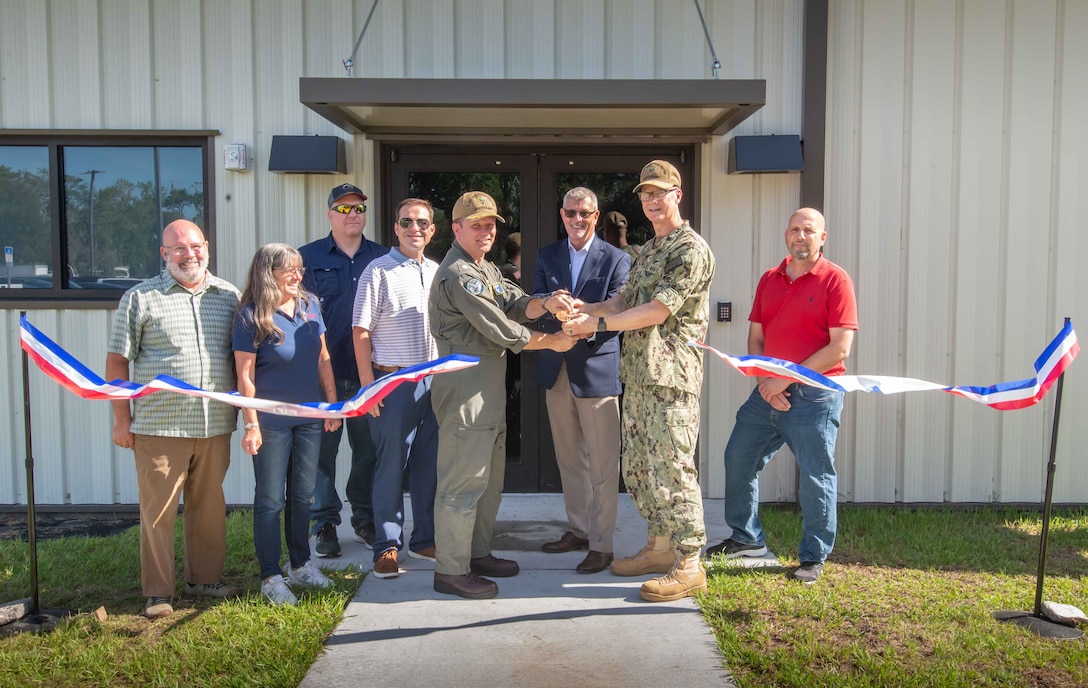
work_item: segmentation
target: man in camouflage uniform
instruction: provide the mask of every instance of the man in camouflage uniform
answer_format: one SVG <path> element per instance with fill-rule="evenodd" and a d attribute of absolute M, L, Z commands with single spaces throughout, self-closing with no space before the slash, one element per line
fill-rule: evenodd
<path fill-rule="evenodd" d="M 642 584 L 639 596 L 649 601 L 672 601 L 706 589 L 706 577 L 700 563 L 700 551 L 706 541 L 702 504 L 694 453 L 699 431 L 699 395 L 702 377 L 701 350 L 685 345 L 688 340 L 704 340 L 709 320 L 709 290 L 716 263 L 708 245 L 680 215 L 681 179 L 677 169 L 667 161 L 655 160 L 644 166 L 634 191 L 638 194 L 645 214 L 654 228 L 655 238 L 646 244 L 631 268 L 629 279 L 616 296 L 599 304 L 576 304 L 578 312 L 563 328 L 570 334 L 625 331 L 622 347 L 620 377 L 625 386 L 622 413 L 622 470 L 627 488 L 648 525 L 648 544 L 634 556 L 614 561 L 610 570 L 616 575 L 631 576 L 653 573 L 666 574 Z"/>
<path fill-rule="evenodd" d="M 479 357 L 479 365 L 464 370 L 435 376 L 432 381 L 432 404 L 439 426 L 436 497 L 434 514 L 436 558 L 434 590 L 477 600 L 496 596 L 499 586 L 484 576 L 507 577 L 518 574 L 518 563 L 491 555 L 491 538 L 501 498 L 506 463 L 506 353 L 538 349 L 569 350 L 578 339 L 560 332 L 549 334 L 529 330 L 521 323 L 574 307 L 574 300 L 563 290 L 546 296 L 529 297 L 514 282 L 504 280 L 498 268 L 485 258 L 495 241 L 496 221 L 505 223 L 491 197 L 483 192 L 467 192 L 457 201 L 452 212 L 454 241 L 434 278 L 429 297 L 428 317 L 439 355 L 462 354 Z"/>

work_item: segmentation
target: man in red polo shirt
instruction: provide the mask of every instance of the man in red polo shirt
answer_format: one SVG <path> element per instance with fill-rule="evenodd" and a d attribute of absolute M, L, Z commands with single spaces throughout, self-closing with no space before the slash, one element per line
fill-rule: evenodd
<path fill-rule="evenodd" d="M 722 554 L 727 558 L 764 556 L 767 550 L 758 510 L 758 475 L 784 443 L 794 452 L 800 476 L 798 490 L 803 517 L 803 536 L 798 550 L 800 566 L 789 575 L 804 584 L 815 583 L 834 544 L 836 530 L 837 478 L 834 463 L 834 451 L 844 394 L 772 377 L 760 377 L 757 387 L 737 412 L 736 422 L 725 451 L 725 521 L 733 529 L 730 538 L 706 551 L 707 556 Z M 829 376 L 843 375 L 857 325 L 856 301 L 852 281 L 847 272 L 821 255 L 827 237 L 824 216 L 812 208 L 801 208 L 791 216 L 785 235 L 789 255 L 776 267 L 766 272 L 759 282 L 749 320 L 748 353 L 784 359 Z"/>

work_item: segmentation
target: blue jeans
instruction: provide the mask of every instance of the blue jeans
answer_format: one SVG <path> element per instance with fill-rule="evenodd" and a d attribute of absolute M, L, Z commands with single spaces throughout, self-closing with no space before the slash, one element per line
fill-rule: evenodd
<path fill-rule="evenodd" d="M 344 493 L 352 508 L 351 524 L 354 530 L 373 521 L 371 498 L 375 451 L 365 415 L 346 419 L 339 430 L 323 434 L 318 461 L 313 503 L 309 512 L 312 523 L 311 533 L 315 533 L 328 522 L 337 527 L 341 522 L 342 502 L 336 490 L 336 464 L 343 430 L 347 429 L 348 441 L 352 453 L 351 468 Z M 360 388 L 358 381 L 336 380 L 338 402 L 349 400 L 357 394 Z"/>
<path fill-rule="evenodd" d="M 296 568 L 306 563 L 310 558 L 308 535 L 310 501 L 313 493 L 317 461 L 323 430 L 323 422 L 308 422 L 284 428 L 262 428 L 262 445 L 253 459 L 255 477 L 254 510 L 253 516 L 254 542 L 262 580 L 281 573 L 280 563 L 281 547 L 280 512 L 283 511 L 284 531 L 291 567 Z"/>
<path fill-rule="evenodd" d="M 378 418 L 367 416 L 377 455 L 373 486 L 373 507 L 376 538 L 373 548 L 375 562 L 385 550 L 403 547 L 402 533 L 404 520 L 403 488 L 404 472 L 407 465 L 413 512 L 413 529 L 409 546 L 415 552 L 434 546 L 434 507 L 437 479 L 438 426 L 431 404 L 431 377 L 427 377 L 417 383 L 402 383 L 386 396 Z M 375 369 L 376 378 L 386 374 Z"/>
<path fill-rule="evenodd" d="M 790 410 L 784 412 L 776 411 L 762 399 L 757 388 L 737 412 L 736 423 L 725 450 L 725 520 L 733 530 L 732 539 L 743 544 L 765 545 L 765 536 L 759 516 L 758 475 L 785 442 L 795 455 L 799 474 L 798 495 L 803 517 L 803 533 L 798 553 L 801 562 L 823 562 L 833 549 L 837 522 L 837 477 L 834 465 L 834 453 L 844 394 L 795 383 L 788 387 Z"/>

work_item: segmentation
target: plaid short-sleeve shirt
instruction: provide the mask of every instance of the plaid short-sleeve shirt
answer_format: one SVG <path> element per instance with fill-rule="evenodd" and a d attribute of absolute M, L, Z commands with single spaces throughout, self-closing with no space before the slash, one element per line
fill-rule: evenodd
<path fill-rule="evenodd" d="M 182 286 L 166 271 L 127 290 L 117 306 L 108 351 L 123 356 L 131 362 L 131 380 L 143 384 L 165 373 L 191 385 L 210 391 L 225 392 L 235 389 L 235 379 L 231 345 L 232 323 L 241 296 L 233 284 L 208 274 L 203 285 L 193 294 Z M 133 400 L 132 433 L 170 437 L 205 438 L 233 432 L 236 426 L 236 410 L 231 406 L 206 399 L 173 393 L 159 392 Z"/>

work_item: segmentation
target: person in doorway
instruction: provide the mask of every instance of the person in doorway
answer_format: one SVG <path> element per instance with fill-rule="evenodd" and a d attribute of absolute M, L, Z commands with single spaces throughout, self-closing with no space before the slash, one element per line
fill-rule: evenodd
<path fill-rule="evenodd" d="M 727 558 L 763 556 L 768 552 L 758 510 L 758 475 L 784 443 L 793 451 L 800 476 L 798 494 L 803 516 L 802 537 L 798 552 L 800 566 L 791 572 L 791 578 L 806 584 L 815 584 L 834 545 L 837 519 L 837 480 L 834 453 L 844 394 L 772 377 L 760 377 L 757 387 L 739 410 L 724 456 L 726 476 L 725 518 L 732 531 L 730 538 L 706 550 L 706 556 L 723 555 Z M 759 282 L 749 320 L 748 353 L 792 361 L 827 376 L 843 375 L 858 324 L 856 299 L 851 278 L 843 269 L 823 257 L 822 249 L 827 239 L 824 216 L 814 208 L 801 208 L 791 216 L 784 237 L 789 255 L 776 267 L 767 271 Z"/>
<path fill-rule="evenodd" d="M 618 248 L 628 255 L 632 261 L 636 258 L 641 250 L 640 246 L 629 244 L 627 236 L 628 228 L 628 222 L 625 216 L 617 211 L 610 211 L 605 215 L 602 227 L 602 235 L 608 243 Z"/>
<path fill-rule="evenodd" d="M 504 278 L 510 280 L 521 286 L 521 236 L 520 232 L 512 232 L 507 237 L 504 247 L 505 261 L 499 267 L 500 271 Z"/>
<path fill-rule="evenodd" d="M 681 177 L 673 164 L 656 159 L 645 165 L 635 188 L 655 235 L 636 259 L 628 280 L 614 297 L 598 304 L 578 304 L 578 313 L 564 324 L 564 330 L 574 335 L 623 331 L 620 378 L 624 385 L 622 418 L 623 476 L 628 489 L 648 526 L 649 543 L 634 556 L 613 561 L 611 569 L 615 575 L 629 576 L 657 573 L 665 574 L 642 584 L 639 596 L 650 601 L 672 601 L 706 589 L 706 576 L 699 557 L 705 541 L 705 527 L 694 453 L 699 430 L 699 395 L 702 379 L 702 351 L 685 343 L 704 340 L 709 322 L 709 290 L 716 264 L 708 245 L 680 215 Z"/>
<path fill-rule="evenodd" d="M 353 334 L 360 384 L 365 387 L 379 377 L 439 358 L 427 319 L 428 297 L 438 264 L 424 256 L 424 250 L 434 234 L 433 209 L 428 201 L 411 197 L 397 204 L 394 231 L 399 244 L 388 253 L 372 262 L 361 276 L 354 305 Z M 373 484 L 372 502 L 376 527 L 373 574 L 381 579 L 399 576 L 397 553 L 403 546 L 404 508 L 402 486 L 406 466 L 408 471 L 413 519 L 409 556 L 435 562 L 434 521 L 438 428 L 431 402 L 431 376 L 414 383 L 401 383 L 369 412 L 368 421 L 377 452 Z"/>
<path fill-rule="evenodd" d="M 546 391 L 546 402 L 570 529 L 557 541 L 545 543 L 542 548 L 545 552 L 559 553 L 588 548 L 587 556 L 575 569 L 581 573 L 596 573 L 609 567 L 613 560 L 613 540 L 618 504 L 620 442 L 619 383 L 620 343 L 618 332 L 604 332 L 579 341 L 571 350 L 563 353 L 544 350 L 538 354 L 536 381 Z M 586 187 L 574 187 L 565 193 L 560 218 L 568 238 L 544 247 L 537 254 L 531 293 L 542 293 L 563 289 L 582 301 L 599 302 L 613 297 L 627 280 L 632 259 L 622 251 L 597 237 L 595 231 L 599 214 L 597 196 Z M 561 321 L 547 317 L 540 326 L 544 332 L 560 332 Z"/>
<path fill-rule="evenodd" d="M 238 376 L 238 391 L 242 396 L 294 403 L 338 400 L 325 338 L 325 327 L 317 299 L 300 287 L 304 269 L 299 251 L 285 244 L 271 243 L 259 248 L 252 261 L 234 327 L 232 342 Z M 298 603 L 290 584 L 326 588 L 333 584 L 312 562 L 308 537 L 309 509 L 315 481 L 323 431 L 332 433 L 341 427 L 341 419 L 316 420 L 297 416 L 279 415 L 246 408 L 242 412 L 244 423 L 243 451 L 253 456 L 255 480 L 253 523 L 254 541 L 260 572 L 262 594 L 275 605 L 293 605 Z M 281 511 L 289 556 L 288 576 L 284 578 L 280 567 Z"/>
<path fill-rule="evenodd" d="M 327 217 L 331 230 L 328 236 L 305 245 L 299 249 L 306 271 L 303 283 L 305 290 L 317 296 L 327 328 L 328 348 L 339 401 L 353 398 L 360 390 L 352 334 L 352 312 L 359 276 L 372 260 L 387 253 L 389 249 L 365 238 L 363 234 L 366 224 L 366 195 L 352 184 L 340 184 L 329 192 Z M 320 557 L 337 557 L 341 551 L 337 531 L 341 518 L 342 502 L 336 490 L 336 464 L 343 430 L 346 426 L 351 455 L 351 466 L 344 494 L 351 505 L 351 524 L 356 541 L 372 548 L 375 533 L 371 501 L 375 451 L 365 416 L 347 418 L 342 428 L 323 434 L 313 501 L 311 509 L 312 532 L 316 537 L 315 553 Z"/>
<path fill-rule="evenodd" d="M 460 196 L 452 211 L 454 242 L 434 278 L 429 298 L 429 321 L 440 357 L 456 353 L 479 357 L 478 366 L 433 377 L 432 402 L 439 426 L 435 520 L 436 565 L 433 584 L 437 592 L 482 600 L 497 595 L 498 585 L 484 576 L 507 577 L 518 574 L 518 563 L 493 556 L 491 538 L 500 502 L 505 472 L 506 397 L 505 393 L 506 351 L 550 349 L 568 351 L 577 339 L 562 333 L 546 334 L 529 330 L 521 323 L 574 307 L 567 292 L 541 297 L 529 296 L 502 275 L 485 256 L 495 242 L 497 222 L 506 222 L 499 214 L 493 197 L 477 190 Z"/>
<path fill-rule="evenodd" d="M 230 436 L 236 428 L 237 411 L 229 405 L 199 397 L 161 393 L 112 403 L 114 444 L 134 451 L 140 512 L 140 556 L 142 593 L 147 597 L 145 615 L 154 619 L 172 614 L 175 590 L 175 524 L 181 495 L 185 495 L 183 567 L 187 594 L 227 597 L 238 595 L 239 588 L 221 582 L 226 554 L 225 499 L 222 486 L 230 461 Z M 162 373 L 214 392 L 231 392 L 235 381 L 230 348 L 231 326 L 240 298 L 236 287 L 208 272 L 208 244 L 199 226 L 187 220 L 176 220 L 163 228 L 160 252 L 166 270 L 128 290 L 121 298 L 113 322 L 106 363 L 107 378 L 146 383 Z"/>

